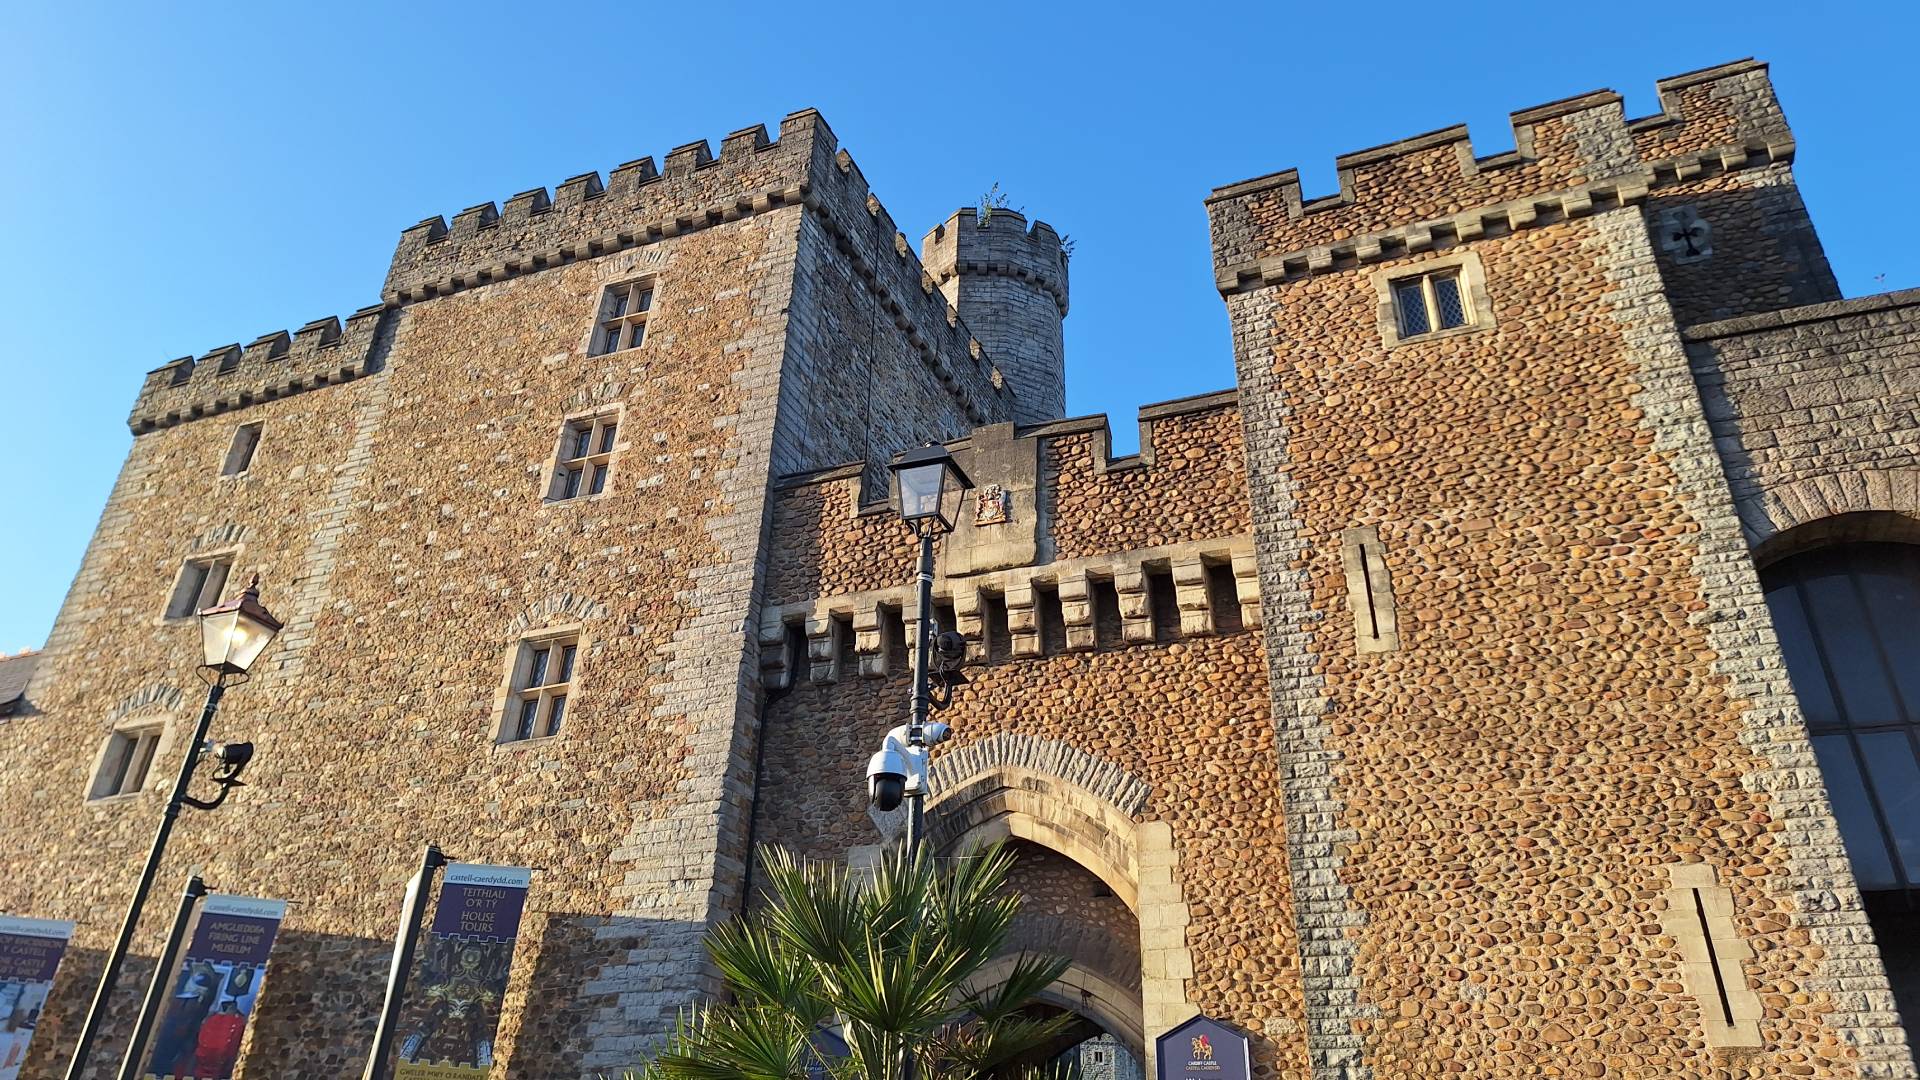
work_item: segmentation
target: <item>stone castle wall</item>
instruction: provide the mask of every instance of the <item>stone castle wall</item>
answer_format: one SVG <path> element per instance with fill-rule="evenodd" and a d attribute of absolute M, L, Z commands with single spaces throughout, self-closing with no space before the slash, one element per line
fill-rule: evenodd
<path fill-rule="evenodd" d="M 1920 292 L 1911 291 L 1800 308 L 1694 326 L 1686 330 L 1687 351 L 1745 532 L 1754 548 L 1770 556 L 1784 554 L 1782 540 L 1801 546 L 1824 540 L 1869 539 L 1868 532 L 1838 536 L 1813 523 L 1854 514 L 1842 527 L 1892 530 L 1883 535 L 1903 538 L 1899 516 L 1920 517 L 1920 436 L 1908 421 L 1920 408 Z"/>
<path fill-rule="evenodd" d="M 294 900 L 249 1054 L 291 1078 L 357 1074 L 385 980 L 399 897 L 424 842 L 436 841 L 454 858 L 538 867 L 496 1057 L 517 1075 L 559 1075 L 629 1066 L 685 1003 L 713 985 L 697 938 L 741 905 L 760 673 L 753 636 L 769 519 L 766 492 L 776 471 L 894 450 L 1005 418 L 1012 396 L 816 115 L 803 112 L 784 123 L 780 142 L 735 136 L 713 162 L 696 148 L 670 155 L 664 176 L 571 180 L 552 201 L 531 195 L 403 236 L 382 306 L 166 367 L 149 378 L 130 421 L 138 436 L 31 690 L 37 712 L 0 726 L 0 790 L 40 824 L 8 857 L 0 910 L 58 914 L 81 925 L 26 1075 L 51 1075 L 69 1048 L 164 794 L 158 778 L 137 796 L 82 801 L 108 724 L 165 725 L 156 779 L 177 768 L 197 702 L 195 626 L 158 617 L 184 557 L 231 551 L 236 583 L 254 572 L 287 628 L 251 684 L 228 695 L 215 736 L 256 742 L 248 786 L 217 815 L 188 812 L 160 876 L 162 893 L 199 865 L 214 887 Z M 571 627 L 583 646 L 564 731 L 552 739 L 497 743 L 507 665 L 521 635 Z M 619 409 L 619 438 L 605 494 L 556 504 L 543 500 L 564 417 Z M 647 274 L 658 282 L 644 349 L 588 356 L 602 287 Z M 237 424 L 264 424 L 254 464 L 238 478 L 218 476 Z M 129 968 L 110 1031 L 125 1032 L 145 971 Z M 152 903 L 135 954 L 152 957 L 170 904 Z M 870 398 L 850 393 L 849 359 L 864 365 Z M 95 1060 L 103 1075 L 120 1049 L 109 1042 Z M 864 352 L 842 348 L 860 323 Z"/>
<path fill-rule="evenodd" d="M 171 363 L 148 376 L 128 422 L 137 436 L 19 715 L 0 725 L 0 799 L 34 824 L 0 860 L 0 909 L 81 923 L 25 1076 L 58 1075 L 163 794 L 82 801 L 108 731 L 164 725 L 156 777 L 178 766 L 197 703 L 195 627 L 160 615 L 183 558 L 229 552 L 288 625 L 252 683 L 228 695 L 215 734 L 257 743 L 248 785 L 217 815 L 189 813 L 172 846 L 160 893 L 198 865 L 216 888 L 294 899 L 247 1052 L 254 1076 L 353 1076 L 368 1046 L 405 880 L 428 840 L 458 858 L 538 867 L 496 1054 L 511 1076 L 586 1075 L 635 1063 L 680 1007 L 715 988 L 698 936 L 751 901 L 756 842 L 862 863 L 899 833 L 899 816 L 870 813 L 860 777 L 883 731 L 906 718 L 915 541 L 888 505 L 886 463 L 901 448 L 942 441 L 978 484 L 939 555 L 933 618 L 969 643 L 927 809 L 931 843 L 949 855 L 1005 838 L 1025 849 L 1023 943 L 1057 943 L 1079 963 L 1054 994 L 1139 1046 L 1201 1010 L 1249 1032 L 1259 1080 L 1536 1075 L 1547 1061 L 1584 1075 L 1906 1077 L 1915 1075 L 1761 598 L 1753 563 L 1815 538 L 1882 536 L 1920 512 L 1911 427 L 1916 297 L 1841 301 L 1789 171 L 1794 144 L 1761 65 L 1747 61 L 1661 81 L 1662 113 L 1630 122 L 1610 91 L 1514 113 L 1515 151 L 1478 159 L 1459 127 L 1340 158 L 1341 193 L 1304 201 L 1292 171 L 1222 188 L 1210 199 L 1216 275 L 1232 322 L 1240 388 L 1143 408 L 1139 454 L 1113 457 L 1105 418 L 1057 419 L 1058 335 L 1067 283 L 1053 230 L 998 211 L 984 230 L 962 213 L 928 238 L 923 263 L 815 112 L 676 151 L 406 230 L 376 306 Z M 578 632 L 582 651 L 564 732 L 517 744 L 496 741 L 512 650 L 539 629 Z M 564 418 L 613 411 L 621 432 L 605 494 L 553 504 L 543 499 Z M 1433 270 L 1459 275 L 1476 318 L 1444 335 L 1401 341 L 1388 300 L 1395 280 Z M 643 349 L 588 355 L 601 290 L 646 274 L 658 282 Z M 264 424 L 251 469 L 219 477 L 236 424 Z M 153 903 L 135 950 L 153 956 L 167 904 Z M 108 1030 L 130 1028 L 136 961 Z"/>
<path fill-rule="evenodd" d="M 1524 161 L 1474 164 L 1453 134 L 1343 158 L 1343 197 L 1289 208 L 1290 182 L 1252 182 L 1215 193 L 1216 265 L 1234 326 L 1278 748 L 1283 771 L 1313 1076 L 1536 1075 L 1540 1061 L 1576 1062 L 1593 1075 L 1913 1075 L 1784 671 L 1639 205 L 1650 189 L 1693 195 L 1714 178 L 1780 161 L 1785 130 L 1757 65 L 1739 65 L 1661 84 L 1667 117 L 1618 126 L 1617 101 L 1604 94 L 1516 115 Z M 1383 283 L 1432 267 L 1476 269 L 1485 291 L 1473 329 L 1404 344 L 1382 306 Z M 1724 1000 L 1701 978 L 1702 938 L 1661 915 L 1684 880 L 1729 889 L 1740 981 Z M 1357 592 L 1345 536 L 1370 528 L 1372 592 Z M 1362 641 L 1364 611 L 1385 602 L 1398 637 L 1384 646 Z"/>
<path fill-rule="evenodd" d="M 1034 819 L 1011 827 L 1046 850 L 1026 871 L 1039 881 L 1034 918 L 1059 920 L 1058 940 L 1075 944 L 1091 925 L 1122 933 L 1135 923 L 1141 938 L 1109 948 L 1144 958 L 1137 976 L 1147 1030 L 1162 1030 L 1203 1006 L 1255 1032 L 1258 1076 L 1296 1075 L 1304 1060 L 1304 1018 L 1296 988 L 1279 788 L 1266 709 L 1256 592 L 1236 590 L 1234 555 L 1247 567 L 1245 484 L 1237 408 L 1230 392 L 1142 409 L 1141 454 L 1112 459 L 1103 417 L 981 433 L 951 446 L 969 472 L 980 471 L 979 455 L 1024 462 L 1039 480 L 1030 492 L 1017 488 L 1009 529 L 1038 529 L 1029 557 L 1001 568 L 954 573 L 956 554 L 943 550 L 935 604 L 970 640 L 969 682 L 942 718 L 956 729 L 952 745 L 935 752 L 940 789 L 989 788 L 978 762 L 1007 759 L 1031 800 L 1016 798 L 984 819 Z M 755 837 L 820 857 L 857 857 L 890 835 L 891 823 L 872 819 L 857 780 L 882 732 L 901 720 L 908 689 L 905 636 L 912 621 L 913 540 L 885 502 L 863 505 L 860 465 L 795 478 L 776 495 L 774 532 L 783 538 L 772 565 L 760 636 L 773 694 L 768 705 Z M 1165 828 L 1169 891 L 1189 899 L 1173 913 L 1155 898 L 1152 846 L 1121 835 L 1151 824 Z M 1143 800 L 1106 803 L 1121 821 L 1114 831 L 1093 828 L 1067 809 L 1120 782 Z M 1091 884 L 1090 864 L 1110 868 L 1113 901 L 1066 896 Z M 970 526 L 941 544 L 991 545 L 988 526 Z"/>

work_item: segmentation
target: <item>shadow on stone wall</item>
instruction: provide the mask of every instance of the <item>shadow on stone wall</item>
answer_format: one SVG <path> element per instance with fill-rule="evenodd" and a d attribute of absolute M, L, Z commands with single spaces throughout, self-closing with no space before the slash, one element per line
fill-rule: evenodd
<path fill-rule="evenodd" d="M 656 945 L 678 950 L 701 929 L 689 923 L 560 912 L 528 912 L 504 1001 L 497 1060 L 508 1076 L 571 1076 L 596 1069 L 617 1077 L 623 1065 L 640 1065 L 646 1045 L 665 1028 L 648 1029 L 643 1021 L 622 1032 L 618 1005 L 650 997 L 658 1004 L 652 1019 L 667 1025 L 693 995 L 674 990 L 693 983 L 695 974 L 669 962 L 635 967 L 629 960 Z M 394 941 L 284 929 L 275 941 L 269 973 L 248 1032 L 238 1074 L 246 1080 L 351 1080 L 364 1070 L 385 995 Z M 56 1080 L 64 1075 L 105 960 L 105 949 L 77 949 L 65 956 L 20 1080 Z M 153 955 L 135 955 L 128 959 L 86 1077 L 101 1080 L 117 1075 L 156 961 Z M 630 1061 L 599 1063 L 609 1041 L 631 1045 Z"/>

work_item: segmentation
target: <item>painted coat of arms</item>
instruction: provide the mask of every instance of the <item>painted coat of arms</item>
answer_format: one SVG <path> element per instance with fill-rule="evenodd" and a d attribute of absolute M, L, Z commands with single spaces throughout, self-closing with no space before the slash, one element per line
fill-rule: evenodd
<path fill-rule="evenodd" d="M 1011 493 L 999 484 L 988 484 L 977 492 L 974 522 L 975 526 L 1006 523 L 1011 520 Z"/>

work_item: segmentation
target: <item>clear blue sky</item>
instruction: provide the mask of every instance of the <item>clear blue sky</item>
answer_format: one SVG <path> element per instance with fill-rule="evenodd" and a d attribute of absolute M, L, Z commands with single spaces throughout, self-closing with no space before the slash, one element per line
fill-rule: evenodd
<path fill-rule="evenodd" d="M 398 232 L 417 220 L 707 138 L 809 106 L 820 108 L 903 229 L 916 237 L 994 183 L 1077 241 L 1068 332 L 1070 412 L 1111 414 L 1130 445 L 1137 406 L 1232 384 L 1228 329 L 1210 278 L 1203 199 L 1211 187 L 1297 164 L 1311 195 L 1334 190 L 1334 155 L 1465 120 L 1482 154 L 1510 147 L 1507 112 L 1607 85 L 1625 94 L 1630 116 L 1656 111 L 1655 78 L 1750 55 L 1767 60 L 1799 141 L 1798 178 L 1848 295 L 1920 285 L 1912 196 L 1920 169 L 1911 54 L 1920 26 L 1912 5 L 1663 4 L 1656 8 L 1531 3 L 1500 11 L 1460 4 L 924 5 L 688 5 L 366 4 L 96 4 L 41 0 L 0 11 L 0 298 L 0 508 L 0 652 L 41 645 L 131 439 L 123 422 L 144 372 L 170 359 L 373 303 Z"/>

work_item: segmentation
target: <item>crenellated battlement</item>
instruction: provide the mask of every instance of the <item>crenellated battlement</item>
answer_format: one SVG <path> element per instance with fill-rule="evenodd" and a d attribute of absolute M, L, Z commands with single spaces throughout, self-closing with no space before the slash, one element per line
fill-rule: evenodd
<path fill-rule="evenodd" d="M 382 295 L 400 305 L 646 244 L 785 207 L 803 205 L 819 214 L 828 234 L 948 389 L 957 395 L 976 424 L 1008 415 L 1013 394 L 931 279 L 819 112 L 809 109 L 785 116 L 773 141 L 762 124 L 728 134 L 716 158 L 704 140 L 670 150 L 659 169 L 649 157 L 620 166 L 603 181 L 597 172 L 564 181 L 552 194 L 540 188 L 514 196 L 500 209 L 489 203 L 462 210 L 450 223 L 435 216 L 403 232 Z"/>
<path fill-rule="evenodd" d="M 603 180 L 597 171 L 572 177 L 550 192 L 544 187 L 521 192 L 500 205 L 483 202 L 451 217 L 432 217 L 402 232 L 383 290 L 384 302 L 355 313 L 343 328 L 338 319 L 316 321 L 292 333 L 267 334 L 244 348 L 236 344 L 172 362 L 149 374 L 129 421 L 137 433 L 367 372 L 378 314 L 406 305 L 786 207 L 806 207 L 816 213 L 824 230 L 974 424 L 985 424 L 1011 416 L 1016 395 L 944 296 L 820 115 L 809 108 L 783 118 L 776 141 L 761 124 L 726 135 L 716 158 L 706 141 L 687 143 L 668 152 L 659 168 L 649 156 L 618 167 Z"/>
<path fill-rule="evenodd" d="M 1002 573 L 1050 576 L 1058 564 L 1091 559 L 1105 566 L 1116 553 L 1154 551 L 1242 536 L 1250 528 L 1237 393 L 1227 390 L 1141 408 L 1139 453 L 1114 456 L 1106 416 L 1075 418 L 1031 426 L 989 425 L 946 444 L 977 486 L 957 531 L 941 543 L 939 569 L 942 580 L 987 579 Z M 783 478 L 774 497 L 775 558 L 769 574 L 768 604 L 810 604 L 849 593 L 882 593 L 900 583 L 901 567 L 911 565 L 913 539 L 896 518 L 888 488 L 867 486 L 885 471 L 857 462 Z"/>
<path fill-rule="evenodd" d="M 378 370 L 390 306 L 379 304 L 357 310 L 344 321 L 332 316 L 312 321 L 291 332 L 283 330 L 261 335 L 245 346 L 235 343 L 216 348 L 199 357 L 182 357 L 149 372 L 129 417 L 129 428 L 137 434 L 324 386 L 349 381 Z"/>
<path fill-rule="evenodd" d="M 724 137 L 718 158 L 704 139 L 673 148 L 659 168 L 649 156 L 616 167 L 604 180 L 597 171 L 564 180 L 552 193 L 541 187 L 517 194 L 500 207 L 490 202 L 467 208 L 451 219 L 433 216 L 402 232 L 382 293 L 393 304 L 420 300 L 686 233 L 801 201 L 810 178 L 831 160 L 837 141 L 819 114 L 811 109 L 792 113 L 781 121 L 778 140 L 770 140 L 765 125 L 750 126 Z"/>
<path fill-rule="evenodd" d="M 962 207 L 924 236 L 920 254 L 928 272 L 945 292 L 950 281 L 964 275 L 1011 277 L 1028 281 L 1052 295 L 1063 318 L 1069 310 L 1067 259 L 1059 234 L 1047 222 L 1036 220 L 1031 223 L 1018 211 L 996 208 L 983 221 L 978 207 Z"/>
<path fill-rule="evenodd" d="M 1792 139 L 1763 63 L 1749 59 L 1663 79 L 1656 84 L 1662 108 L 1656 115 L 1628 120 L 1620 94 L 1599 90 L 1511 113 L 1514 150 L 1482 157 L 1476 154 L 1464 124 L 1339 156 L 1337 193 L 1305 199 L 1296 168 L 1216 189 L 1209 198 L 1216 277 L 1222 291 L 1372 260 L 1400 249 L 1421 250 L 1420 229 L 1453 230 L 1460 239 L 1473 239 L 1491 224 L 1495 229 L 1588 212 L 1595 203 L 1632 203 L 1644 197 L 1649 188 L 1714 171 L 1756 167 L 1792 158 Z M 1536 200 L 1566 192 L 1569 202 Z"/>
<path fill-rule="evenodd" d="M 1139 412 L 1140 452 L 1114 456 L 1107 416 L 1096 415 L 1025 427 L 995 424 L 946 445 L 978 485 L 956 531 L 940 540 L 935 597 L 945 620 L 968 639 L 968 657 L 975 664 L 1259 628 L 1262 601 L 1249 532 L 1237 392 L 1223 391 L 1143 407 Z M 784 478 L 775 496 L 775 556 L 760 624 L 763 673 L 776 687 L 887 675 L 912 643 L 916 599 L 902 568 L 911 566 L 913 538 L 896 517 L 889 491 L 864 486 L 877 471 L 862 462 Z"/>

